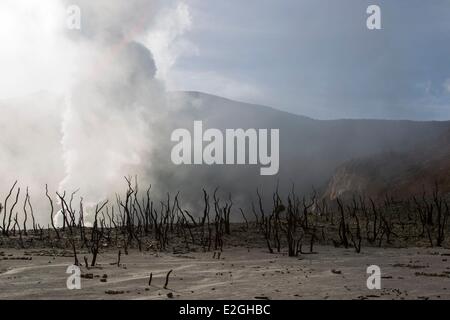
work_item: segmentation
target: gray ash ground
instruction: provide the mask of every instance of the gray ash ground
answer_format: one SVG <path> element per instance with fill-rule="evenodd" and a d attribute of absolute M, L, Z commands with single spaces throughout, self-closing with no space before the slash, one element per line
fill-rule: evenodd
<path fill-rule="evenodd" d="M 0 249 L 0 299 L 450 299 L 450 249 L 421 247 L 393 248 L 364 247 L 359 255 L 352 249 L 339 248 L 321 244 L 314 247 L 314 254 L 302 254 L 298 257 L 289 257 L 284 250 L 271 254 L 257 236 L 240 237 L 238 232 L 228 239 L 220 255 L 216 252 L 204 252 L 199 247 L 188 250 L 173 248 L 170 253 L 145 250 L 129 249 L 128 254 L 121 253 L 121 263 L 117 265 L 118 249 L 105 247 L 101 250 L 96 267 L 81 266 L 81 290 L 68 290 L 66 284 L 68 276 L 66 269 L 74 260 L 71 251 L 67 249 L 34 247 L 25 249 L 7 248 Z M 366 285 L 368 265 L 378 265 L 381 269 L 381 290 L 369 290 Z M 78 252 L 80 263 L 85 255 L 90 260 L 88 250 Z M 166 274 L 171 270 L 168 287 L 164 288 Z M 152 282 L 149 286 L 149 275 L 152 274 Z"/>

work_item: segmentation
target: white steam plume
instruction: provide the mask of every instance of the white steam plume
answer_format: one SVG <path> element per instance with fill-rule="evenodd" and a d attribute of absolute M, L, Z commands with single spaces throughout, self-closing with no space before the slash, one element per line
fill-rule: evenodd
<path fill-rule="evenodd" d="M 83 33 L 73 41 L 81 43 L 82 50 L 88 50 L 87 58 L 81 64 L 82 76 L 71 91 L 70 103 L 64 117 L 62 146 L 63 145 L 66 175 L 59 189 L 68 190 L 79 188 L 88 204 L 94 204 L 119 191 L 124 184 L 124 175 L 137 175 L 143 184 L 151 183 L 152 161 L 152 153 L 159 141 L 167 111 L 164 84 L 156 78 L 156 66 L 151 52 L 142 44 L 136 41 L 142 38 L 155 26 L 157 15 L 162 9 L 162 2 L 151 0 L 115 1 L 107 0 L 99 1 L 79 0 L 74 3 L 80 7 L 84 20 L 88 21 L 87 26 L 82 28 Z M 177 30 L 177 36 L 182 31 Z"/>
<path fill-rule="evenodd" d="M 194 55 L 198 53 L 198 49 L 190 42 L 182 36 L 192 28 L 192 18 L 187 4 L 183 2 L 179 2 L 174 6 L 163 9 L 156 19 L 154 28 L 152 28 L 143 41 L 149 48 L 152 52 L 157 66 L 157 78 L 163 80 L 171 90 L 173 86 L 171 79 L 171 70 L 180 56 Z"/>
<path fill-rule="evenodd" d="M 178 40 L 190 22 L 188 7 L 179 1 L 139 0 L 48 0 L 44 1 L 24 0 L 2 0 L 0 4 L 0 37 L 4 43 L 0 52 L 0 107 L 3 115 L 0 121 L 2 132 L 0 140 L 2 146 L 0 172 L 4 182 L 0 191 L 3 197 L 17 178 L 23 190 L 28 185 L 35 205 L 41 199 L 43 210 L 35 209 L 37 216 L 48 217 L 47 204 L 43 193 L 46 182 L 50 191 L 58 189 L 70 192 L 80 188 L 78 195 L 83 196 L 86 203 L 92 204 L 123 190 L 125 175 L 137 175 L 144 185 L 153 181 L 152 160 L 155 147 L 161 142 L 167 111 L 164 82 L 156 78 L 157 70 L 150 48 L 159 58 L 156 62 L 166 73 L 177 57 L 175 47 L 168 42 Z M 67 30 L 66 25 L 66 7 L 77 4 L 81 10 L 81 30 Z M 151 34 L 163 34 L 166 41 L 153 43 Z M 162 22 L 160 16 L 170 20 L 171 13 L 177 27 Z M 172 52 L 169 65 L 161 58 L 164 52 Z"/>

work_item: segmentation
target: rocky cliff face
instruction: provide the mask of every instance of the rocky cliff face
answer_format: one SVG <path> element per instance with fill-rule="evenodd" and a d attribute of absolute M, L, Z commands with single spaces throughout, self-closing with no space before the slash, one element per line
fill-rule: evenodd
<path fill-rule="evenodd" d="M 338 198 L 348 199 L 354 195 L 360 195 L 382 200 L 387 194 L 396 197 L 405 198 L 426 193 L 431 193 L 437 186 L 441 192 L 450 193 L 450 132 L 447 132 L 437 139 L 430 140 L 427 144 L 419 146 L 407 152 L 395 153 L 382 153 L 349 161 L 338 167 L 330 179 L 323 196 L 326 200 L 334 200 Z"/>

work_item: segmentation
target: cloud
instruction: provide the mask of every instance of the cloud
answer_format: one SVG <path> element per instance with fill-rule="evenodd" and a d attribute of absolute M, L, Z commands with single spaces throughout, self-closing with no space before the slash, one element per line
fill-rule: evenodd
<path fill-rule="evenodd" d="M 0 78 L 0 99 L 15 97 L 42 90 L 46 90 L 61 93 L 66 89 L 75 70 L 74 62 L 75 58 L 73 48 L 64 36 L 66 13 L 61 1 L 53 0 L 43 1 L 23 0 L 19 1 L 9 0 L 0 1 L 0 37 L 3 43 L 0 52 L 0 69 L 2 74 Z"/>
<path fill-rule="evenodd" d="M 185 56 L 198 54 L 198 50 L 195 45 L 183 38 L 183 35 L 191 29 L 193 21 L 187 4 L 183 2 L 179 2 L 174 6 L 164 9 L 158 16 L 154 25 L 145 37 L 143 41 L 152 51 L 158 69 L 157 78 L 164 80 L 167 86 L 172 87 L 171 74 L 172 69 L 180 56 Z"/>
<path fill-rule="evenodd" d="M 0 2 L 0 38 L 6 42 L 0 53 L 0 99 L 17 96 L 21 99 L 0 101 L 0 108 L 2 112 L 2 145 L 0 173 L 8 184 L 19 178 L 20 187 L 30 186 L 30 191 L 39 205 L 39 215 L 47 215 L 46 201 L 42 194 L 44 185 L 48 183 L 52 195 L 57 190 L 71 192 L 79 188 L 78 196 L 84 197 L 86 208 L 122 190 L 125 175 L 138 176 L 143 185 L 148 185 L 154 174 L 152 158 L 164 131 L 167 114 L 164 83 L 155 78 L 158 66 L 149 48 L 139 41 L 152 31 L 167 29 L 163 35 L 167 38 L 161 43 L 148 42 L 159 53 L 168 52 L 171 56 L 166 71 L 174 63 L 181 45 L 170 42 L 180 43 L 180 37 L 189 24 L 188 8 L 179 1 L 137 0 L 124 1 L 120 0 L 49 0 L 42 3 L 31 0 L 16 1 L 7 0 Z M 81 10 L 81 30 L 70 30 L 66 28 L 66 8 L 70 5 L 78 5 Z M 52 91 L 51 96 L 44 93 L 22 97 L 36 91 Z M 169 24 L 171 14 L 178 20 L 176 24 Z M 0 190 L 3 195 L 9 186 L 3 185 Z"/>
<path fill-rule="evenodd" d="M 443 84 L 443 87 L 446 93 L 450 93 L 450 78 L 448 79 L 446 79 Z"/>
<path fill-rule="evenodd" d="M 163 2 L 151 0 L 133 0 L 125 2 L 117 0 L 103 0 L 97 1 L 77 0 L 73 3 L 81 8 L 82 16 L 82 31 L 80 36 L 70 38 L 83 59 L 78 66 L 80 75 L 70 90 L 71 94 L 62 125 L 62 146 L 66 174 L 59 187 L 60 191 L 80 189 L 86 204 L 92 206 L 115 193 L 124 182 L 124 176 L 139 176 L 144 185 L 149 183 L 151 172 L 151 156 L 153 148 L 157 145 L 159 128 L 166 113 L 164 97 L 165 91 L 164 85 L 156 79 L 156 65 L 150 50 L 137 40 L 150 30 L 159 14 L 165 8 Z"/>
<path fill-rule="evenodd" d="M 418 0 L 378 1 L 382 11 L 382 30 L 371 31 L 366 28 L 366 8 L 373 3 L 369 0 L 358 1 L 346 0 L 333 2 L 322 0 L 283 0 L 276 2 L 268 0 L 230 1 L 207 1 L 189 0 L 192 15 L 196 21 L 187 37 L 198 46 L 199 56 L 183 57 L 174 69 L 180 73 L 200 73 L 224 76 L 254 87 L 264 89 L 264 99 L 256 102 L 321 119 L 363 117 L 421 119 L 449 119 L 441 113 L 435 113 L 425 106 L 435 103 L 434 99 L 447 99 L 441 84 L 450 76 L 450 47 L 449 43 L 450 25 L 447 17 L 450 6 L 449 1 L 437 0 L 431 5 Z M 429 93 L 416 84 L 429 82 L 433 85 Z M 198 89 L 185 81 L 183 89 Z M 226 95 L 225 88 L 214 92 L 220 95 Z"/>

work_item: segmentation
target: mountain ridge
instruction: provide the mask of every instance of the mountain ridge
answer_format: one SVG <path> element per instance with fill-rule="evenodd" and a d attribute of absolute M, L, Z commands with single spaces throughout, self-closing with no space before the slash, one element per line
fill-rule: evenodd
<path fill-rule="evenodd" d="M 151 175 L 155 185 L 165 192 L 180 192 L 188 198 L 197 199 L 200 191 L 205 187 L 213 189 L 219 187 L 225 192 L 231 192 L 240 198 L 253 199 L 256 188 L 267 191 L 268 195 L 279 183 L 281 192 L 288 192 L 294 183 L 299 193 L 309 193 L 314 188 L 322 192 L 326 190 L 328 183 L 340 166 L 351 160 L 370 157 L 391 152 L 406 154 L 419 150 L 437 140 L 450 130 L 450 121 L 422 121 L 362 119 L 317 120 L 300 115 L 293 114 L 270 107 L 244 103 L 212 95 L 195 92 L 173 92 L 167 94 L 169 105 L 169 112 L 162 137 L 157 143 L 156 157 L 145 161 L 151 161 L 153 170 Z M 11 121 L 5 116 L 0 124 L 4 139 L 0 140 L 2 148 L 0 174 L 13 181 L 18 178 L 28 185 L 28 180 L 37 176 L 40 180 L 32 185 L 40 188 L 48 182 L 56 183 L 64 178 L 64 159 L 59 155 L 60 149 L 63 103 L 63 99 L 49 98 L 53 96 L 42 92 L 21 103 L 21 99 L 0 101 L 3 111 L 7 110 Z M 178 128 L 191 128 L 194 120 L 201 120 L 206 128 L 216 128 L 220 130 L 241 128 L 272 129 L 280 129 L 280 170 L 278 175 L 271 177 L 263 177 L 259 175 L 259 166 L 177 166 L 171 163 L 170 152 L 173 144 L 170 140 L 170 132 Z M 20 145 L 7 138 L 18 135 L 22 132 L 30 132 L 32 142 L 22 139 Z M 40 111 L 36 114 L 26 111 L 30 101 Z M 52 156 L 52 165 L 42 157 L 47 154 Z M 47 177 L 52 177 L 52 181 L 43 181 Z M 1 192 L 7 191 L 6 185 Z M 17 173 L 20 177 L 12 177 Z M 151 108 L 151 101 L 147 107 Z"/>

